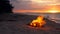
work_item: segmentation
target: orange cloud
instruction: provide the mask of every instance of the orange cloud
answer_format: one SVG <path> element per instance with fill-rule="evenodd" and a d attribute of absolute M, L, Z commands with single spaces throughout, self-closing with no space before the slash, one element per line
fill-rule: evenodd
<path fill-rule="evenodd" d="M 50 5 L 52 6 L 44 6 L 44 7 L 40 9 L 41 8 L 37 9 L 27 10 L 29 9 L 25 10 L 21 9 L 23 10 L 18 10 L 14 9 L 13 12 L 16 13 L 48 13 L 48 11 L 53 11 L 54 9 L 54 11 L 57 10 L 60 14 L 60 5 L 52 5 L 54 6 Z M 37 7 L 39 6 L 31 5 L 33 8 L 36 7 Z M 51 12 L 51 13 L 52 13 L 53 12 Z"/>

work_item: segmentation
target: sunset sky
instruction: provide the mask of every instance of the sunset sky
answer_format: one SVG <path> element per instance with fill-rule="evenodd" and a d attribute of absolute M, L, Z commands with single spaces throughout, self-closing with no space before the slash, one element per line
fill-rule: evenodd
<path fill-rule="evenodd" d="M 13 12 L 18 13 L 25 13 L 30 12 L 35 13 L 33 12 L 38 13 L 45 13 L 49 10 L 53 10 L 51 9 L 56 10 L 60 12 L 60 7 L 59 9 L 60 5 L 60 0 L 10 0 L 10 2 L 12 5 L 13 6 L 14 6 Z"/>

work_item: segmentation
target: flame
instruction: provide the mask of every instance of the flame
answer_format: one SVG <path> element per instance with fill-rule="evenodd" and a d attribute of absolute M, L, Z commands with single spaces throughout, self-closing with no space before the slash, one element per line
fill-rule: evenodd
<path fill-rule="evenodd" d="M 43 20 L 44 17 L 42 16 L 38 16 L 37 19 L 32 21 L 32 23 L 30 23 L 30 25 L 36 27 L 34 26 L 38 27 L 42 27 L 45 23 L 46 24 L 45 20 Z"/>

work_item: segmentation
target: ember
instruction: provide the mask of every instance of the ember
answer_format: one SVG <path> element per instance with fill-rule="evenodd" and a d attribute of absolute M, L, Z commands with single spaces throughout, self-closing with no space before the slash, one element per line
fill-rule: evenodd
<path fill-rule="evenodd" d="M 46 23 L 43 16 L 38 16 L 37 19 L 33 20 L 30 24 L 31 26 L 36 27 L 41 27 L 46 24 Z"/>

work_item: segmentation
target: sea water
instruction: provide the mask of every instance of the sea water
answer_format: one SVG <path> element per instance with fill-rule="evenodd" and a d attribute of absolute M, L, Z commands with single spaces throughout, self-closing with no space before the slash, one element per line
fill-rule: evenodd
<path fill-rule="evenodd" d="M 37 16 L 41 15 L 45 17 L 50 19 L 51 20 L 57 22 L 55 23 L 60 23 L 60 13 L 28 13 L 28 15 L 39 15 Z"/>
<path fill-rule="evenodd" d="M 51 14 L 48 13 L 44 14 L 40 14 L 51 20 L 57 22 L 55 23 L 60 23 L 60 14 L 56 13 L 58 14 L 53 14 L 49 13 Z"/>
<path fill-rule="evenodd" d="M 43 14 L 45 17 L 50 19 L 51 20 L 57 22 L 55 23 L 60 23 L 60 14 Z"/>

